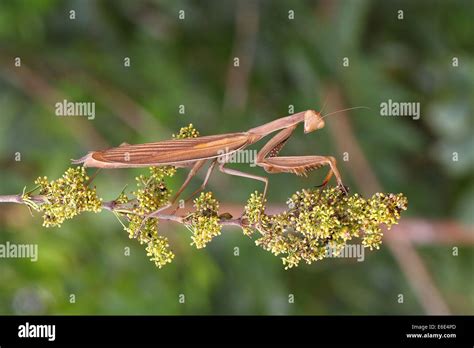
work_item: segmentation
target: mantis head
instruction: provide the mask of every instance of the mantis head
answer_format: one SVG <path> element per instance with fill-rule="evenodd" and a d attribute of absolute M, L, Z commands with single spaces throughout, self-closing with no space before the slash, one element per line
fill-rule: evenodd
<path fill-rule="evenodd" d="M 323 118 L 320 113 L 313 110 L 308 110 L 304 115 L 304 133 L 309 133 L 316 130 L 323 128 L 325 124 Z"/>

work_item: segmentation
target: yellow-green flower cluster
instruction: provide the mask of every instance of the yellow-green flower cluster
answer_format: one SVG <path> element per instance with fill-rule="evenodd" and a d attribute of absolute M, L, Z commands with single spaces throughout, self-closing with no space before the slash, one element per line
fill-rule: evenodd
<path fill-rule="evenodd" d="M 174 257 L 173 253 L 169 248 L 168 240 L 166 237 L 158 235 L 158 220 L 154 218 L 144 220 L 141 216 L 129 214 L 128 216 L 129 220 L 129 225 L 128 230 L 130 238 L 134 238 L 135 231 L 139 231 L 136 237 L 140 244 L 147 244 L 146 248 L 147 256 L 151 256 L 150 260 L 154 262 L 157 267 L 161 268 L 168 263 L 170 263 Z"/>
<path fill-rule="evenodd" d="M 194 127 L 192 123 L 185 127 L 182 127 L 177 135 L 175 134 L 172 135 L 173 138 L 176 139 L 197 138 L 200 134 L 199 133 Z"/>
<path fill-rule="evenodd" d="M 265 215 L 262 195 L 252 194 L 247 203 L 244 216 L 248 221 L 250 225 L 260 232 L 261 237 L 256 240 L 256 244 L 276 255 L 283 254 L 282 260 L 286 269 L 297 266 L 302 259 L 309 264 L 326 257 L 329 247 L 334 255 L 339 254 L 350 240 L 357 237 L 362 238 L 362 244 L 370 249 L 379 248 L 382 241 L 382 232 L 380 225 L 384 224 L 389 228 L 399 220 L 401 211 L 407 208 L 407 199 L 402 195 L 376 193 L 371 199 L 366 200 L 357 194 L 348 197 L 339 188 L 327 187 L 323 189 L 304 190 L 295 193 L 288 201 L 289 210 L 277 215 Z M 244 234 L 250 234 L 244 230 Z"/>
<path fill-rule="evenodd" d="M 194 206 L 196 210 L 188 217 L 186 223 L 193 233 L 191 245 L 195 245 L 198 249 L 203 248 L 216 236 L 221 234 L 221 230 L 222 226 L 219 222 L 218 209 L 219 211 L 219 202 L 213 197 L 212 192 L 202 192 L 199 197 L 194 200 Z"/>
<path fill-rule="evenodd" d="M 163 180 L 165 176 L 173 176 L 175 172 L 174 167 L 150 167 L 150 176 L 141 175 L 136 178 L 137 184 L 137 190 L 133 192 L 136 200 L 134 207 L 134 213 L 140 215 L 146 215 L 153 212 L 168 203 L 171 194 Z"/>
<path fill-rule="evenodd" d="M 82 167 L 70 168 L 59 179 L 49 182 L 47 177 L 40 177 L 36 179 L 35 184 L 39 186 L 39 195 L 43 196 L 44 202 L 40 204 L 28 204 L 38 211 L 43 212 L 43 226 L 48 227 L 55 226 L 60 227 L 65 220 L 70 219 L 85 211 L 100 212 L 101 208 L 102 200 L 97 196 L 96 189 L 88 187 L 89 178 L 86 173 L 85 168 Z M 24 195 L 23 199 L 28 201 L 28 195 Z"/>
<path fill-rule="evenodd" d="M 158 236 L 152 242 L 148 244 L 146 248 L 147 256 L 151 256 L 149 260 L 153 261 L 158 268 L 161 268 L 168 263 L 172 262 L 174 256 L 173 252 L 170 251 L 169 246 L 168 239 L 163 236 Z"/>
<path fill-rule="evenodd" d="M 123 192 L 115 202 L 121 204 L 131 203 L 131 213 L 119 213 L 119 215 L 124 215 L 129 222 L 128 227 L 125 228 L 129 234 L 129 238 L 136 238 L 140 244 L 146 244 L 147 256 L 151 256 L 150 260 L 154 262 L 156 266 L 160 268 L 173 260 L 174 254 L 169 249 L 168 238 L 158 235 L 158 219 L 147 216 L 168 203 L 171 194 L 164 183 L 163 178 L 174 176 L 176 169 L 173 167 L 149 167 L 150 174 L 148 176 L 142 175 L 136 178 L 137 182 L 137 190 L 132 193 L 135 198 L 129 199 Z"/>
<path fill-rule="evenodd" d="M 407 199 L 401 194 L 392 194 L 376 193 L 374 197 L 367 202 L 367 208 L 362 213 L 361 228 L 364 232 L 363 241 L 362 240 L 363 245 L 371 250 L 380 248 L 382 233 L 377 221 L 381 221 L 386 225 L 388 230 L 390 229 L 392 225 L 396 224 L 400 218 L 400 212 L 407 209 Z"/>
<path fill-rule="evenodd" d="M 250 198 L 248 199 L 247 204 L 244 209 L 244 215 L 247 221 L 246 221 L 248 225 L 256 225 L 265 224 L 268 220 L 268 216 L 265 215 L 265 208 L 266 200 L 263 199 L 263 194 L 259 194 L 256 190 L 255 192 L 251 194 Z M 249 236 L 253 234 L 253 229 L 244 227 L 243 231 L 245 235 Z"/>

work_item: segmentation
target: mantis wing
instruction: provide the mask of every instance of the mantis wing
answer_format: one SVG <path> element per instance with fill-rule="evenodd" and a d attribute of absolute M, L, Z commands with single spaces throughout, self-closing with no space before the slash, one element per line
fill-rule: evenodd
<path fill-rule="evenodd" d="M 77 160 L 72 160 L 74 164 L 82 164 L 86 167 L 109 168 L 127 168 L 168 165 L 183 166 L 187 166 L 198 160 L 215 158 L 235 152 L 247 145 L 249 140 L 249 134 L 245 132 L 235 133 L 200 137 L 188 139 L 177 139 L 144 144 L 128 145 L 128 144 L 101 151 L 96 151 L 90 152 L 85 156 Z"/>

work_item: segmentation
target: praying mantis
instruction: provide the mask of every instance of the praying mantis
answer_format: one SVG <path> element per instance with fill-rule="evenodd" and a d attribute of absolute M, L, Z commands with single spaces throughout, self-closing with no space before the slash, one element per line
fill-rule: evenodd
<path fill-rule="evenodd" d="M 207 161 L 211 162 L 202 184 L 187 200 L 206 187 L 211 174 L 217 163 L 220 171 L 226 174 L 258 180 L 264 183 L 263 200 L 266 196 L 268 183 L 268 177 L 255 175 L 225 167 L 233 153 L 242 150 L 274 132 L 279 131 L 275 136 L 268 141 L 258 153 L 256 159 L 256 165 L 260 166 L 268 173 L 290 173 L 306 176 L 308 172 L 324 166 L 329 166 L 329 171 L 321 186 L 325 186 L 334 174 L 339 187 L 347 194 L 347 190 L 343 183 L 342 178 L 336 166 L 336 159 L 332 156 L 309 155 L 305 156 L 277 156 L 299 123 L 304 123 L 304 130 L 305 134 L 321 129 L 325 126 L 324 118 L 334 113 L 365 107 L 357 107 L 337 111 L 323 116 L 319 112 L 312 110 L 303 111 L 289 116 L 283 117 L 244 132 L 240 132 L 183 139 L 177 139 L 141 144 L 132 145 L 124 143 L 120 146 L 100 151 L 93 151 L 78 160 L 73 160 L 72 164 L 81 164 L 85 167 L 106 168 L 131 168 L 157 166 L 164 166 L 187 167 L 191 169 L 186 179 L 171 201 L 159 210 L 159 212 L 173 205 L 192 179 Z"/>

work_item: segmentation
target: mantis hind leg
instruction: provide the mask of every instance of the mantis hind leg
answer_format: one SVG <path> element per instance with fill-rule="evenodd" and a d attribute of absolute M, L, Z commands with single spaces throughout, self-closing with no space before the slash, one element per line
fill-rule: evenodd
<path fill-rule="evenodd" d="M 188 174 L 188 175 L 185 181 L 175 195 L 171 201 L 171 204 L 174 204 L 175 202 L 181 194 L 186 188 L 191 180 L 201 168 L 207 160 L 198 160 L 193 166 Z"/>
<path fill-rule="evenodd" d="M 205 188 L 209 180 L 211 174 L 215 166 L 216 162 L 216 160 L 213 160 L 206 173 L 205 179 L 204 180 L 200 187 L 193 192 L 190 196 L 185 199 L 185 204 L 191 200 L 194 196 Z M 172 214 L 174 214 L 179 210 L 180 206 L 179 203 L 174 210 L 173 209 Z"/>
<path fill-rule="evenodd" d="M 137 237 L 140 230 L 141 230 L 148 219 L 158 216 L 161 212 L 171 207 L 180 195 L 185 189 L 188 185 L 191 180 L 196 174 L 206 161 L 207 160 L 200 160 L 195 162 L 190 171 L 185 181 L 170 202 L 163 206 L 159 208 L 155 211 L 145 216 L 140 226 L 135 233 L 135 237 Z M 176 208 L 173 212 L 173 215 L 177 210 Z"/>
<path fill-rule="evenodd" d="M 247 173 L 232 169 L 224 167 L 226 163 L 227 162 L 224 162 L 219 165 L 219 170 L 222 172 L 226 174 L 248 178 L 261 181 L 265 183 L 264 190 L 264 191 L 262 199 L 263 203 L 265 200 L 268 184 L 268 178 Z"/>
<path fill-rule="evenodd" d="M 193 192 L 189 197 L 185 199 L 185 203 L 187 202 L 198 193 L 203 190 L 206 186 L 209 180 L 211 174 L 215 166 L 216 162 L 216 160 L 214 160 L 209 167 L 206 173 L 205 179 L 204 180 L 200 187 Z"/>

